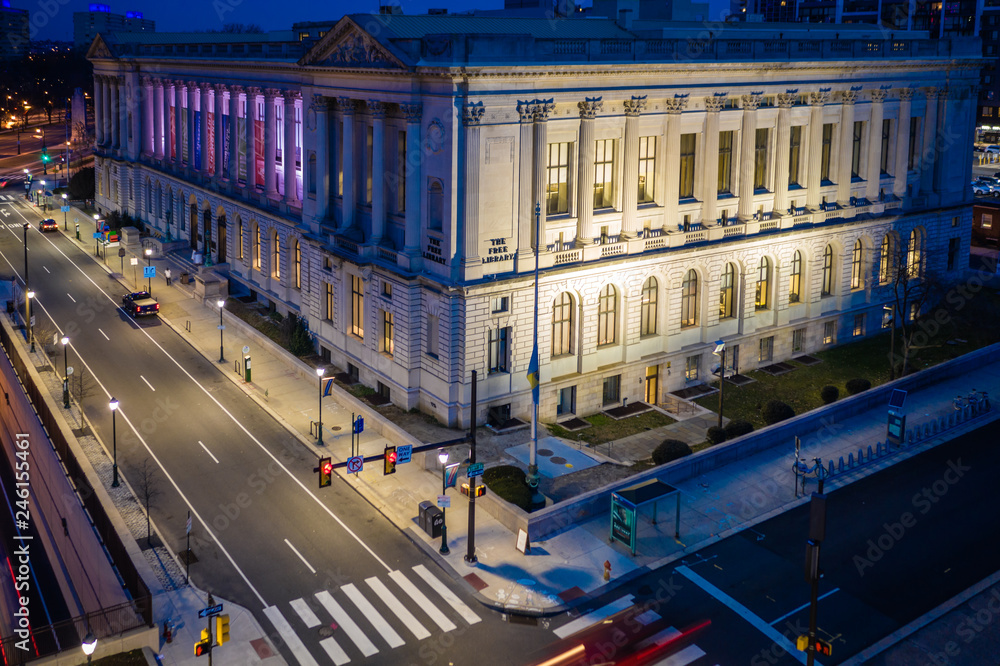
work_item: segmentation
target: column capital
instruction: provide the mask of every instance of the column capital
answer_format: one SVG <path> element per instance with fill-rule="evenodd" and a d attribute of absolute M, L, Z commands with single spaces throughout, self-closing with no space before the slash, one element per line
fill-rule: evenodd
<path fill-rule="evenodd" d="M 373 119 L 385 119 L 386 111 L 387 106 L 385 102 L 381 100 L 366 100 L 367 110 Z"/>
<path fill-rule="evenodd" d="M 405 118 L 406 123 L 419 123 L 422 118 L 422 104 L 418 103 L 414 103 L 410 104 L 400 104 L 399 107 L 401 112 Z"/>
<path fill-rule="evenodd" d="M 153 79 L 150 75 L 141 74 L 140 77 L 140 82 L 143 87 L 151 87 L 153 84 Z"/>
<path fill-rule="evenodd" d="M 534 122 L 546 122 L 550 113 L 554 110 L 554 97 L 547 100 L 534 99 Z"/>
<path fill-rule="evenodd" d="M 218 96 L 225 92 L 229 91 L 230 87 L 228 84 L 220 83 L 213 83 L 208 85 L 215 91 Z"/>
<path fill-rule="evenodd" d="M 876 89 L 869 92 L 870 99 L 872 103 L 883 103 L 887 95 L 888 91 L 885 89 Z"/>
<path fill-rule="evenodd" d="M 535 101 L 531 100 L 520 101 L 519 100 L 516 107 L 522 124 L 533 122 L 534 118 L 534 111 Z"/>
<path fill-rule="evenodd" d="M 356 109 L 355 105 L 355 101 L 352 97 L 340 96 L 336 98 L 337 109 L 343 114 L 348 115 L 354 115 Z"/>
<path fill-rule="evenodd" d="M 900 101 L 911 101 L 914 93 L 914 88 L 901 88 L 898 93 Z"/>
<path fill-rule="evenodd" d="M 186 86 L 188 90 L 200 90 L 203 84 L 196 81 L 187 81 Z"/>
<path fill-rule="evenodd" d="M 246 94 L 249 96 L 255 97 L 261 94 L 262 90 L 260 87 L 250 86 L 245 89 Z"/>
<path fill-rule="evenodd" d="M 925 96 L 928 101 L 934 100 L 940 96 L 947 96 L 947 90 L 945 87 L 944 89 L 932 86 L 923 89 Z"/>
<path fill-rule="evenodd" d="M 779 93 L 776 100 L 777 106 L 781 109 L 789 109 L 794 107 L 799 97 L 797 94 L 791 93 Z"/>
<path fill-rule="evenodd" d="M 830 90 L 828 89 L 821 90 L 808 93 L 808 104 L 811 106 L 823 106 L 830 100 Z"/>
<path fill-rule="evenodd" d="M 858 91 L 852 90 L 841 91 L 841 103 L 845 105 L 852 105 L 856 102 L 858 95 Z"/>
<path fill-rule="evenodd" d="M 591 120 L 595 119 L 597 113 L 603 109 L 603 104 L 602 97 L 587 97 L 584 101 L 578 102 L 578 107 L 580 114 L 580 118 L 584 120 Z"/>
<path fill-rule="evenodd" d="M 728 93 L 717 94 L 711 97 L 705 97 L 704 99 L 705 107 L 707 112 L 720 112 L 725 104 L 728 97 Z"/>
<path fill-rule="evenodd" d="M 669 114 L 680 114 L 687 108 L 688 102 L 687 94 L 683 96 L 676 96 L 673 98 L 667 98 L 665 101 L 666 112 Z"/>
<path fill-rule="evenodd" d="M 329 99 L 323 95 L 317 94 L 313 94 L 309 107 L 310 110 L 316 113 L 327 113 L 329 108 Z"/>
<path fill-rule="evenodd" d="M 758 109 L 762 101 L 762 93 L 751 93 L 750 95 L 741 95 L 741 108 L 745 111 L 753 111 Z"/>
<path fill-rule="evenodd" d="M 485 107 L 482 101 L 466 103 L 463 107 L 463 124 L 467 126 L 478 126 L 485 112 Z"/>
<path fill-rule="evenodd" d="M 624 100 L 623 104 L 625 115 L 629 117 L 638 117 L 645 108 L 647 100 L 647 96 L 632 96 L 631 99 Z"/>
<path fill-rule="evenodd" d="M 293 104 L 295 100 L 301 100 L 302 98 L 301 92 L 297 90 L 281 90 L 281 96 L 286 102 L 291 101 Z"/>
<path fill-rule="evenodd" d="M 265 88 L 263 91 L 266 100 L 269 100 L 273 102 L 276 98 L 282 96 L 282 92 L 280 89 L 272 88 Z"/>
<path fill-rule="evenodd" d="M 241 85 L 228 85 L 231 96 L 238 95 L 242 94 L 246 92 L 246 88 Z"/>

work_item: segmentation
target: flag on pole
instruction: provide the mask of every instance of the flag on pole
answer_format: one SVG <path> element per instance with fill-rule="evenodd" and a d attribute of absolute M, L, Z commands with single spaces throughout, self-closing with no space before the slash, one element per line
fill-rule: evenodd
<path fill-rule="evenodd" d="M 539 368 L 538 353 L 537 338 L 536 338 L 528 368 L 527 379 L 532 389 L 532 397 L 534 405 L 539 403 Z"/>
<path fill-rule="evenodd" d="M 325 381 L 324 385 L 323 394 L 324 397 L 331 395 L 334 382 L 334 378 L 330 378 Z"/>

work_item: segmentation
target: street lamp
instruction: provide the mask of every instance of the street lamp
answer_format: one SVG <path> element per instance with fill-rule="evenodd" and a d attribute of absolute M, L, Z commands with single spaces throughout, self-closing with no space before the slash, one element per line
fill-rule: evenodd
<path fill-rule="evenodd" d="M 68 231 L 67 220 L 67 210 L 66 212 L 68 195 L 64 192 L 61 196 L 63 202 L 62 206 L 64 214 L 64 231 Z"/>
<path fill-rule="evenodd" d="M 119 485 L 117 460 L 116 447 L 116 413 L 119 403 L 113 396 L 110 401 L 109 406 L 112 412 L 113 432 L 113 478 L 112 487 L 118 487 Z"/>
<path fill-rule="evenodd" d="M 84 653 L 88 657 L 87 664 L 91 663 L 93 653 L 95 652 L 97 644 L 97 639 L 94 635 L 93 632 L 88 630 L 88 632 L 84 638 L 81 646 Z"/>
<path fill-rule="evenodd" d="M 41 179 L 40 184 L 41 188 L 38 194 L 38 205 L 42 206 L 43 212 L 47 212 L 47 199 L 42 199 L 45 197 L 45 193 L 46 181 Z"/>
<path fill-rule="evenodd" d="M 724 390 L 726 355 L 725 343 L 723 339 L 718 339 L 713 354 L 720 356 L 720 364 L 719 375 L 720 379 L 719 396 L 718 421 L 718 427 L 722 429 L 723 423 L 723 408 Z"/>
<path fill-rule="evenodd" d="M 93 215 L 95 222 L 95 256 L 100 256 L 100 240 L 99 236 L 97 232 L 100 232 L 100 214 L 96 213 Z"/>
<path fill-rule="evenodd" d="M 891 381 L 895 379 L 895 362 L 894 349 L 895 329 L 894 304 L 883 305 L 884 317 L 888 318 L 889 326 L 891 330 L 890 349 L 890 373 L 889 380 Z"/>
<path fill-rule="evenodd" d="M 64 367 L 63 390 L 64 408 L 69 408 L 70 404 L 69 405 L 68 374 L 68 349 L 69 337 L 64 336 L 60 339 L 64 349 Z"/>
<path fill-rule="evenodd" d="M 323 380 L 323 377 L 325 373 L 325 368 L 317 368 L 316 373 L 318 377 L 319 389 L 318 393 L 319 397 L 319 409 L 318 432 L 318 444 L 322 446 L 323 442 L 322 415 Z M 220 311 L 220 317 L 221 315 L 221 309 Z"/>
<path fill-rule="evenodd" d="M 27 298 L 26 301 L 26 321 L 28 336 L 30 343 L 30 351 L 35 353 L 35 344 L 33 336 L 33 332 L 31 322 L 30 303 L 35 295 L 34 291 L 29 290 L 26 294 Z"/>
<path fill-rule="evenodd" d="M 216 302 L 219 308 L 220 318 L 219 331 L 220 329 L 220 363 L 225 363 L 224 355 L 223 332 L 225 327 L 223 321 L 223 312 L 225 304 L 225 299 L 220 299 Z"/>
<path fill-rule="evenodd" d="M 441 449 L 438 454 L 438 459 L 442 467 L 442 495 L 446 495 L 447 485 L 447 464 L 449 457 L 447 450 Z M 447 544 L 446 507 L 442 507 L 442 538 L 439 553 L 448 555 L 450 551 Z"/>
<path fill-rule="evenodd" d="M 145 250 L 145 254 L 147 261 L 147 267 L 151 265 L 151 261 L 152 249 L 147 247 Z M 151 294 L 151 279 L 147 276 L 147 292 Z"/>

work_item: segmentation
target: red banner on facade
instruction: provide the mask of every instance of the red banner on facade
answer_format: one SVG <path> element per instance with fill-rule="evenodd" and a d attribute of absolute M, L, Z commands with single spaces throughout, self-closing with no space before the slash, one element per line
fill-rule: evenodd
<path fill-rule="evenodd" d="M 215 135 L 216 130 L 215 125 L 215 113 L 210 110 L 207 114 L 207 145 L 202 148 L 208 151 L 208 174 L 216 174 Z"/>
<path fill-rule="evenodd" d="M 175 108 L 171 105 L 169 116 L 169 142 L 168 153 L 172 160 L 176 160 L 176 119 Z"/>
<path fill-rule="evenodd" d="M 256 184 L 262 187 L 265 183 L 265 168 L 264 145 L 264 138 L 265 130 L 264 121 L 255 119 L 254 122 L 254 139 L 256 174 Z"/>

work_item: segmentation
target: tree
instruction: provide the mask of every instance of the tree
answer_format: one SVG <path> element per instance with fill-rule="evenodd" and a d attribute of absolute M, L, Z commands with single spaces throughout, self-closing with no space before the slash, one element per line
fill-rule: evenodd
<path fill-rule="evenodd" d="M 154 468 L 150 466 L 150 460 L 145 458 L 137 470 L 134 488 L 145 510 L 147 526 L 147 545 L 149 545 L 151 533 L 150 522 L 150 510 L 151 506 L 160 495 L 159 480 L 154 473 Z"/>
<path fill-rule="evenodd" d="M 885 259 L 886 277 L 890 287 L 893 310 L 890 325 L 894 329 L 899 327 L 901 353 L 892 355 L 890 359 L 890 379 L 895 379 L 897 362 L 901 361 L 900 377 L 907 374 L 910 355 L 914 345 L 915 334 L 919 331 L 926 315 L 925 306 L 934 300 L 940 285 L 937 275 L 928 268 L 924 241 L 925 233 L 919 229 L 915 229 L 904 244 L 897 238 L 890 245 Z"/>
<path fill-rule="evenodd" d="M 73 175 L 68 184 L 69 198 L 75 200 L 80 200 L 93 199 L 95 195 L 95 171 L 93 167 L 86 167 L 78 171 Z"/>

